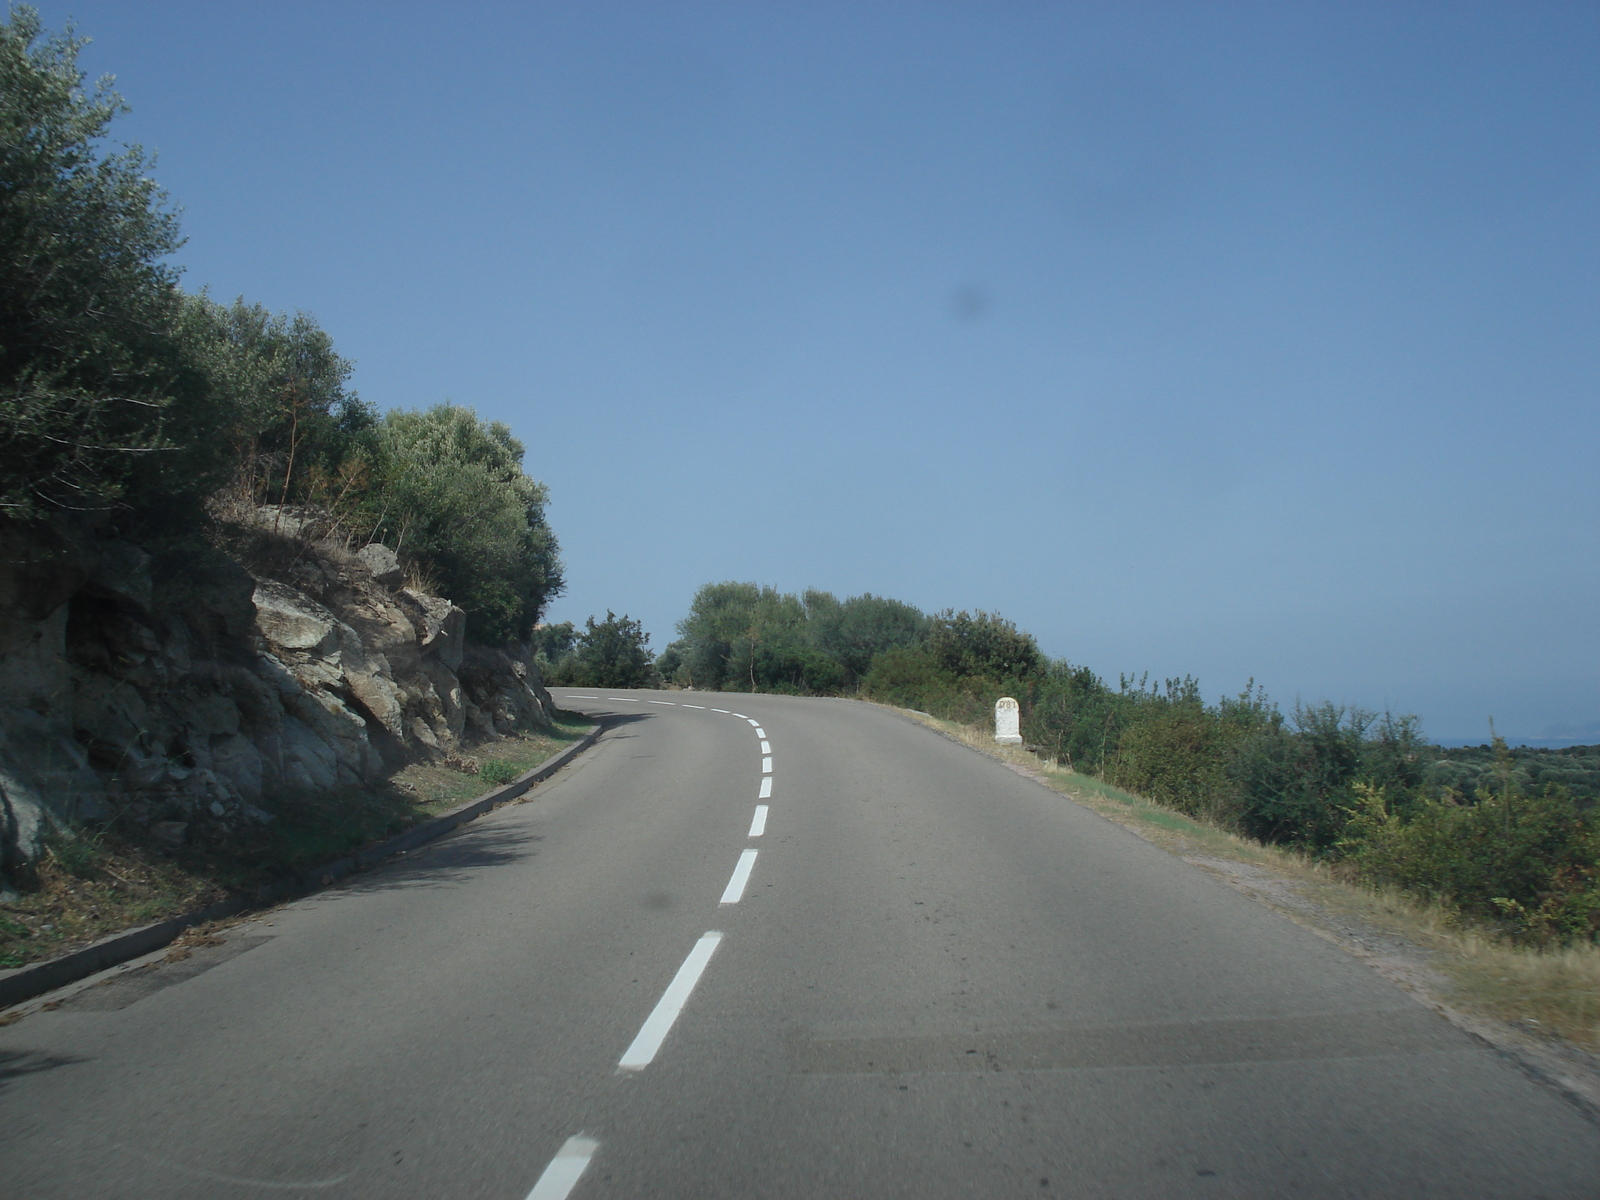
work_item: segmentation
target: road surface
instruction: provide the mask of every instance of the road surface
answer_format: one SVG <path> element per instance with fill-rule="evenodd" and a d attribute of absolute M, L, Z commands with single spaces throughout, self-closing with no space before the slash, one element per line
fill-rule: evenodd
<path fill-rule="evenodd" d="M 0 1031 L 0 1195 L 7 1197 L 601 1198 L 942 1197 L 1600 1197 L 1600 1131 L 1577 1109 L 1335 948 L 1192 867 L 996 763 L 885 710 L 849 701 L 715 693 L 558 691 L 567 707 L 616 719 L 593 749 L 531 795 L 402 860 L 240 926 L 186 958 L 81 991 Z"/>

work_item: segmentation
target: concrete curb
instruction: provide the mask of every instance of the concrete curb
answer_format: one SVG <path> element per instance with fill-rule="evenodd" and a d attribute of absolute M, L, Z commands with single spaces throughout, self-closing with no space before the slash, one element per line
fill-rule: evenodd
<path fill-rule="evenodd" d="M 347 875 L 419 847 L 521 795 L 555 773 L 595 742 L 608 726 L 603 719 L 581 739 L 513 781 L 385 841 L 296 875 L 261 887 L 248 896 L 235 897 L 180 916 L 114 934 L 61 957 L 0 971 L 0 1010 L 164 947 L 190 927 L 315 891 Z"/>

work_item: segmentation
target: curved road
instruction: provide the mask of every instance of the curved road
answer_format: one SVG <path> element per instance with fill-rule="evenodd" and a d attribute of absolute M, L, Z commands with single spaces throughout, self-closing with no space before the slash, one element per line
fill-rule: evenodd
<path fill-rule="evenodd" d="M 675 692 L 565 691 L 567 707 L 616 719 L 595 747 L 521 805 L 504 809 L 401 861 L 247 923 L 189 957 L 68 994 L 59 1006 L 0 1029 L 0 1196 L 23 1197 L 578 1197 L 1442 1197 L 1594 1197 L 1600 1194 L 1600 1131 L 1578 1111 L 1339 951 L 1192 867 L 991 761 L 883 710 L 847 701 Z"/>

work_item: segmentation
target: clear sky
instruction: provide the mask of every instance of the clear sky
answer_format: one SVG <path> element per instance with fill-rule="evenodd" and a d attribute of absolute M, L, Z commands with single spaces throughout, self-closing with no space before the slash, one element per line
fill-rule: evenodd
<path fill-rule="evenodd" d="M 528 446 L 527 471 L 547 483 L 570 582 L 550 619 L 628 611 L 664 646 L 700 583 L 736 579 L 1004 613 L 1059 655 L 1102 673 L 1196 674 L 1211 697 L 1256 680 L 1283 703 L 1324 699 L 1418 713 L 1435 738 L 1559 736 L 1600 736 L 1600 5 L 1588 3 L 777 4 L 51 3 L 38 5 L 49 27 L 76 17 L 90 73 L 113 72 L 134 110 L 119 130 L 160 153 L 157 176 L 184 210 L 186 286 L 314 313 L 357 366 L 355 387 L 381 409 L 456 401 L 509 424 Z"/>

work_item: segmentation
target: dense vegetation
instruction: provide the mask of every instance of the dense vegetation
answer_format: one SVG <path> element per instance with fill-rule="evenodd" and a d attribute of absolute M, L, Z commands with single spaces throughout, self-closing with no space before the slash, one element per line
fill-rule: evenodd
<path fill-rule="evenodd" d="M 168 259 L 182 244 L 177 222 L 141 148 L 107 146 L 110 124 L 126 108 L 106 78 L 87 90 L 76 62 L 82 39 L 43 32 L 36 12 L 19 6 L 0 27 L 0 518 L 25 521 L 77 518 L 117 528 L 147 544 L 197 538 L 266 504 L 316 506 L 348 541 L 388 540 L 414 571 L 467 608 L 472 634 L 490 642 L 525 638 L 563 582 L 556 543 L 544 519 L 545 490 L 522 472 L 523 447 L 503 425 L 479 421 L 472 409 L 442 405 L 424 412 L 377 413 L 346 387 L 352 369 L 314 319 L 184 292 Z"/>
<path fill-rule="evenodd" d="M 1539 940 L 1597 936 L 1600 925 L 1600 749 L 1546 751 L 1494 745 L 1448 751 L 1426 742 L 1416 718 L 1324 703 L 1282 711 L 1256 688 L 1207 704 L 1196 680 L 1122 677 L 1114 688 L 1088 669 L 1045 656 L 1031 636 L 997 614 L 946 611 L 928 617 L 910 605 L 869 595 L 840 600 L 825 591 L 791 595 L 754 584 L 728 582 L 703 586 L 656 665 L 662 677 L 679 685 L 710 689 L 860 695 L 969 724 L 988 722 L 998 697 L 1009 694 L 1021 702 L 1023 738 L 1039 753 L 1183 812 L 1214 821 L 1249 836 L 1345 864 L 1364 878 L 1401 886 Z"/>
<path fill-rule="evenodd" d="M 542 626 L 534 631 L 533 644 L 545 681 L 553 686 L 621 688 L 652 686 L 659 681 L 656 666 L 648 649 L 649 637 L 640 623 L 624 615 L 619 618 L 608 609 L 605 620 L 597 622 L 591 615 L 580 633 L 571 622 Z"/>

